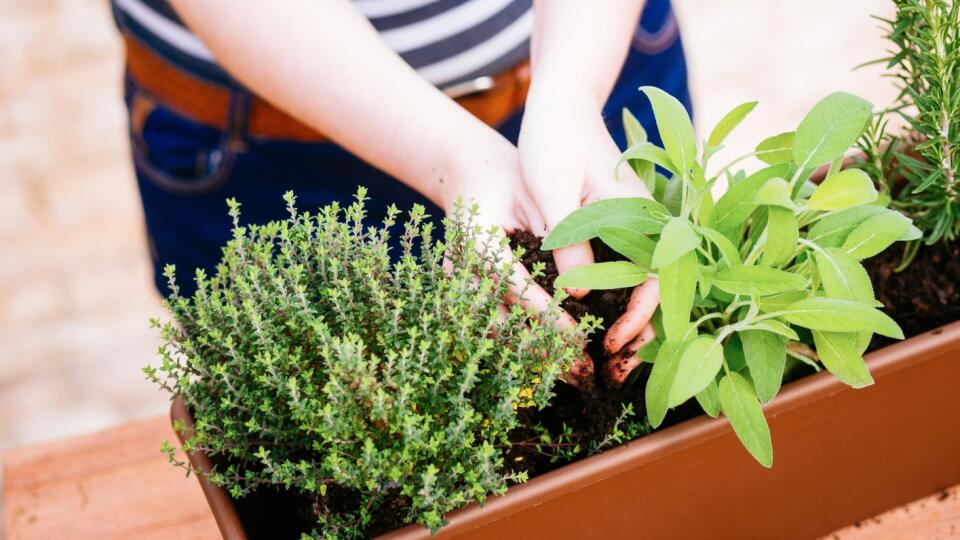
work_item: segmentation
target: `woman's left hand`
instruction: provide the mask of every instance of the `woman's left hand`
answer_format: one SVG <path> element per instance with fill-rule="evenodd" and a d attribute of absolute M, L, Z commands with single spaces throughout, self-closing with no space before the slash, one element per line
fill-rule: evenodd
<path fill-rule="evenodd" d="M 518 145 L 524 178 L 539 215 L 527 217 L 535 233 L 544 236 L 569 214 L 584 205 L 603 199 L 626 197 L 651 197 L 650 193 L 629 166 L 616 167 L 621 153 L 604 124 L 600 107 L 589 95 L 578 96 L 571 92 L 563 91 L 539 95 L 532 93 L 528 98 Z M 634 289 L 626 312 L 608 328 L 604 341 L 605 350 L 610 354 L 635 351 L 654 334 L 647 328 L 659 302 L 658 282 L 654 278 Z M 558 273 L 595 261 L 589 242 L 578 244 L 553 251 Z M 631 354 L 605 375 L 613 382 L 622 382 L 639 361 Z M 569 288 L 567 293 L 581 299 L 590 290 Z"/>

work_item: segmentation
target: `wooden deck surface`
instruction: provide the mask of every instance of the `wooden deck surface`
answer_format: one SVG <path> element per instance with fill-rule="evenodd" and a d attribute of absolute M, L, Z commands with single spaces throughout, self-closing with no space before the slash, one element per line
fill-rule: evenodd
<path fill-rule="evenodd" d="M 219 538 L 219 533 L 196 480 L 169 465 L 159 449 L 163 440 L 176 440 L 167 417 L 161 416 L 128 424 L 109 430 L 55 442 L 10 450 L 3 455 L 5 512 L 4 525 L 8 540 L 86 539 L 109 540 L 149 539 L 180 540 L 203 540 Z M 830 540 L 934 540 L 960 538 L 960 485 L 853 525 L 827 536 Z"/>

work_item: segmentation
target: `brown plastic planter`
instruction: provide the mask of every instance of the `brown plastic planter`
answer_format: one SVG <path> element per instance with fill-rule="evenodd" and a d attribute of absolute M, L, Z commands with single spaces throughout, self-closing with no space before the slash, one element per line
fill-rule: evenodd
<path fill-rule="evenodd" d="M 743 449 L 726 420 L 701 417 L 658 432 L 536 478 L 488 501 L 483 508 L 474 504 L 448 515 L 450 524 L 439 532 L 438 538 L 477 539 L 504 538 L 664 538 L 811 539 L 960 482 L 960 326 L 960 321 L 870 354 L 866 360 L 877 384 L 862 390 L 852 390 L 825 372 L 790 384 L 765 410 L 771 429 L 775 455 L 773 469 L 763 469 Z M 201 482 L 225 539 L 246 539 L 229 497 L 223 491 Z M 431 538 L 428 530 L 413 525 L 384 536 L 390 540 Z M 172 418 L 189 421 L 187 410 L 179 401 L 172 408 Z M 191 461 L 200 469 L 210 466 L 204 456 L 191 456 Z"/>

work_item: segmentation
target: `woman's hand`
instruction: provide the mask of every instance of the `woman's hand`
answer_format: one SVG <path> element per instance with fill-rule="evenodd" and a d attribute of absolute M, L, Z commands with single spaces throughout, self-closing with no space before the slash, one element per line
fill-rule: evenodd
<path fill-rule="evenodd" d="M 597 200 L 622 197 L 651 197 L 644 185 L 628 166 L 616 167 L 620 154 L 603 121 L 597 100 L 588 94 L 579 96 L 569 91 L 535 93 L 533 89 L 528 99 L 519 141 L 520 160 L 528 190 L 538 211 L 528 213 L 543 220 L 530 222 L 531 229 L 539 235 L 545 235 L 572 211 Z M 636 289 L 631 296 L 627 312 L 609 326 L 604 341 L 605 350 L 611 354 L 626 350 L 635 350 L 652 336 L 652 331 L 644 332 L 659 302 L 657 280 L 651 279 Z M 589 242 L 554 250 L 555 265 L 560 273 L 574 267 L 592 263 L 594 259 Z M 620 372 L 606 374 L 614 381 L 622 381 L 635 364 Z M 574 297 L 581 298 L 590 291 L 582 289 L 567 290 Z"/>
<path fill-rule="evenodd" d="M 449 162 L 448 171 L 441 181 L 440 205 L 449 217 L 454 215 L 459 200 L 465 205 L 476 204 L 478 212 L 473 222 L 485 231 L 494 231 L 494 237 L 489 245 L 500 246 L 504 233 L 509 234 L 519 229 L 531 230 L 531 223 L 542 223 L 543 219 L 523 180 L 518 150 L 492 129 L 485 133 L 478 133 L 471 145 L 466 145 Z M 518 304 L 539 313 L 549 310 L 553 297 L 534 282 L 524 266 L 518 262 L 513 267 L 509 293 L 505 301 L 509 304 Z M 575 386 L 590 384 L 593 372 L 593 361 L 585 356 L 571 368 L 566 381 Z M 561 311 L 557 324 L 564 327 L 574 327 L 578 324 L 567 312 Z M 500 260 L 509 260 L 514 256 L 505 247 L 500 254 Z"/>

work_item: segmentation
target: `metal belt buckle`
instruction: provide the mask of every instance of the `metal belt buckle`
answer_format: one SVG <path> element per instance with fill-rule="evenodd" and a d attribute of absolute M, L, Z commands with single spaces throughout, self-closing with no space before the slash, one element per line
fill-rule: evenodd
<path fill-rule="evenodd" d="M 441 89 L 449 98 L 456 99 L 488 91 L 495 87 L 495 81 L 493 77 L 489 76 L 483 76 L 477 78 L 448 86 Z"/>

